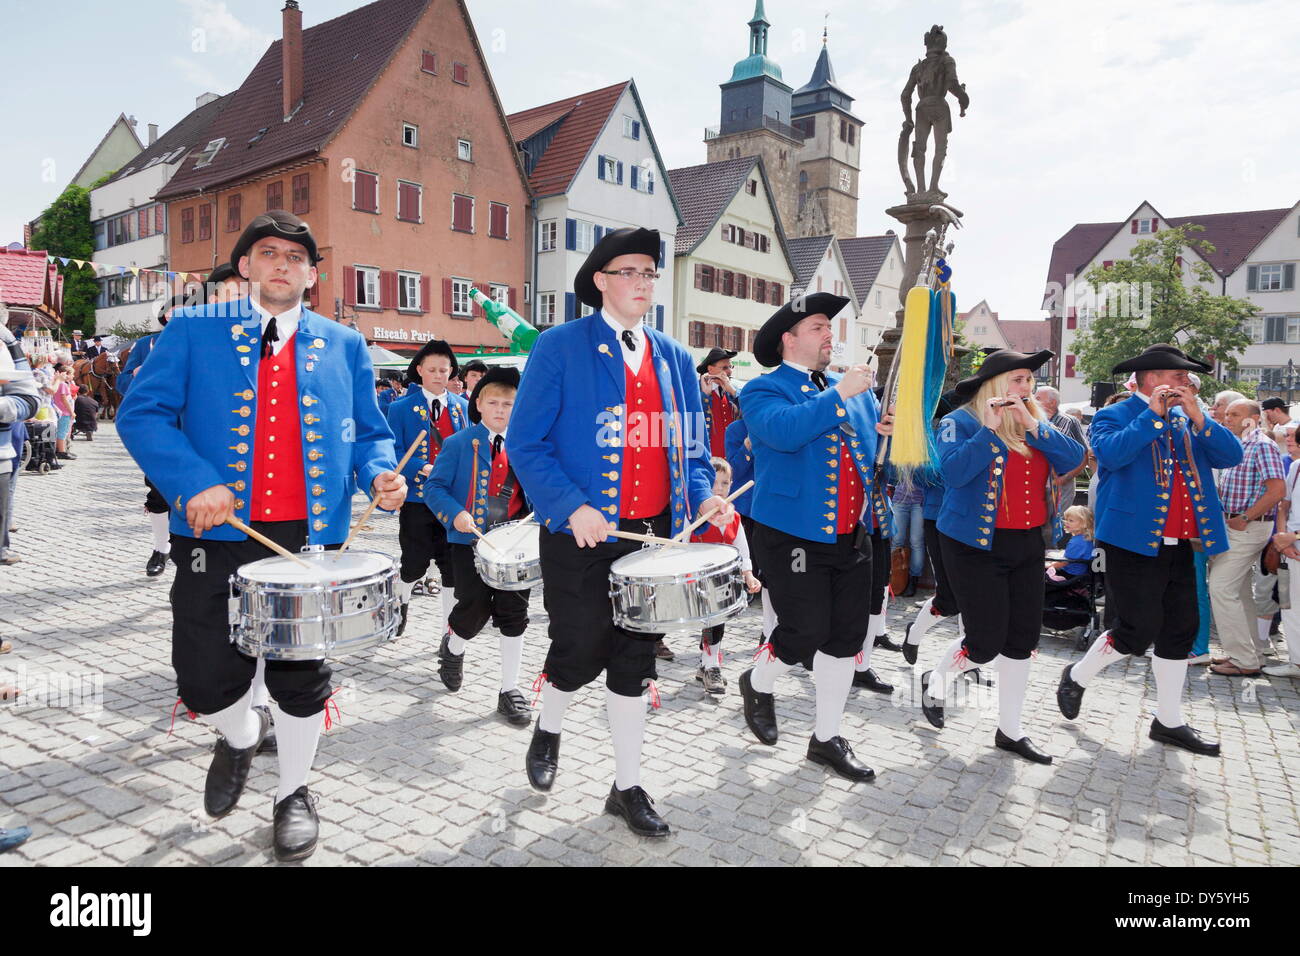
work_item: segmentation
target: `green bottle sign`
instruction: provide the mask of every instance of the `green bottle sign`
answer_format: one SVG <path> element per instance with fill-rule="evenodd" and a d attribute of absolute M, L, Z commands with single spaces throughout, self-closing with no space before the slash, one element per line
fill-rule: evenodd
<path fill-rule="evenodd" d="M 489 297 L 477 288 L 472 288 L 469 293 L 472 300 L 482 308 L 489 321 L 509 340 L 512 352 L 519 353 L 526 353 L 530 351 L 540 332 L 515 311 Z"/>

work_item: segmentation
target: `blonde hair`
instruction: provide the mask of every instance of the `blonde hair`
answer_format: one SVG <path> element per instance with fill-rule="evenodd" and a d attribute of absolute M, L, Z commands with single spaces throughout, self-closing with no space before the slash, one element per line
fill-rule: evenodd
<path fill-rule="evenodd" d="M 721 474 L 725 474 L 728 478 L 732 478 L 732 470 L 730 464 L 726 459 L 714 456 L 710 460 L 712 465 L 716 473 Z"/>
<path fill-rule="evenodd" d="M 985 381 L 964 408 L 982 425 L 984 421 L 984 412 L 990 399 L 1005 397 L 1008 391 L 1011 371 L 993 377 Z M 1010 409 L 1004 407 L 1001 411 L 1001 421 L 994 431 L 1010 449 L 1025 457 L 1030 456 L 1030 451 L 1025 441 L 1025 429 L 1014 417 Z M 1023 401 L 1032 418 L 1045 422 L 1049 419 L 1031 395 Z"/>
<path fill-rule="evenodd" d="M 1086 506 L 1074 505 L 1065 510 L 1063 517 L 1073 517 L 1079 520 L 1083 525 L 1084 529 L 1082 535 L 1088 540 L 1093 540 L 1094 536 L 1094 520 L 1092 510 Z"/>

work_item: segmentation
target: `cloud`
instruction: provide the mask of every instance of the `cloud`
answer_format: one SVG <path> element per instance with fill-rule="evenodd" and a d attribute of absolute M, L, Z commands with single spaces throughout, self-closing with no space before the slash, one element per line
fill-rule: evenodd
<path fill-rule="evenodd" d="M 202 48 L 193 51 L 243 59 L 258 58 L 275 38 L 245 23 L 233 14 L 222 0 L 181 0 L 189 10 L 191 17 L 191 38 L 193 46 Z"/>

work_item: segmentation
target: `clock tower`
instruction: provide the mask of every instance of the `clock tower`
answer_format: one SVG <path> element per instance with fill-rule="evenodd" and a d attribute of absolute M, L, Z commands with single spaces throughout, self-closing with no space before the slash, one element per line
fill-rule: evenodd
<path fill-rule="evenodd" d="M 840 239 L 857 236 L 861 133 L 864 123 L 850 111 L 854 99 L 837 86 L 827 47 L 827 37 L 824 31 L 822 49 L 809 82 L 792 95 L 792 125 L 802 133 L 805 141 L 798 154 L 798 186 L 796 236 L 834 235 Z"/>

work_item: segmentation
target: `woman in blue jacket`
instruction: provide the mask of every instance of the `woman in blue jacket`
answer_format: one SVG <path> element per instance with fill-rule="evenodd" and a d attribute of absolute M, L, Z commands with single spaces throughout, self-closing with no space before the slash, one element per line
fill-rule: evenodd
<path fill-rule="evenodd" d="M 1043 604 L 1044 524 L 1056 521 L 1056 474 L 1071 471 L 1083 461 L 1084 448 L 1055 429 L 1033 398 L 1034 371 L 1054 355 L 1046 350 L 1030 354 L 1001 349 L 987 357 L 975 375 L 960 382 L 954 390 L 966 403 L 941 421 L 936 437 L 946 490 L 937 523 L 944 562 L 966 629 L 946 650 L 935 669 L 922 675 L 922 711 L 933 726 L 944 727 L 943 700 L 949 676 L 998 659 L 999 721 L 994 745 L 1038 763 L 1051 763 L 1022 732 L 1021 717 L 1031 655 L 1038 645 Z"/>

